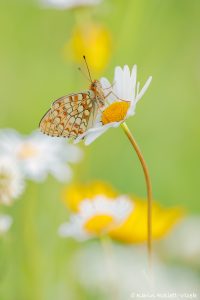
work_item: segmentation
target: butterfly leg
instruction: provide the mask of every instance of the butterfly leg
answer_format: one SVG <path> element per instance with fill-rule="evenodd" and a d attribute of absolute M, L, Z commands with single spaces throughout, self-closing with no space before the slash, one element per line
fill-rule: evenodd
<path fill-rule="evenodd" d="M 113 94 L 118 100 L 125 102 L 130 102 L 130 101 L 119 98 L 113 91 L 111 91 L 106 95 L 105 96 L 106 99 L 109 95 Z"/>
<path fill-rule="evenodd" d="M 121 99 L 111 90 L 106 96 L 105 94 L 105 98 L 106 98 L 110 95 L 112 94 L 118 99 L 122 101 L 125 101 Z M 110 87 L 104 88 L 103 89 L 103 90 L 107 90 L 112 89 L 115 84 L 115 82 L 113 82 L 112 85 L 108 86 Z"/>
<path fill-rule="evenodd" d="M 114 92 L 110 91 L 106 96 L 105 94 L 105 99 Z"/>
<path fill-rule="evenodd" d="M 105 99 L 110 95 L 112 94 L 118 99 L 123 101 L 125 101 L 121 99 L 112 91 L 110 91 L 106 96 L 105 94 Z"/>
<path fill-rule="evenodd" d="M 103 88 L 103 90 L 107 90 L 113 88 L 115 84 L 115 82 L 113 82 L 109 87 L 105 88 Z"/>
<path fill-rule="evenodd" d="M 129 101 L 119 98 L 112 90 L 106 95 L 105 96 L 106 99 L 109 95 L 113 94 L 117 99 L 122 101 L 125 102 L 129 102 Z M 111 86 L 103 89 L 104 90 L 108 90 L 112 88 L 114 88 L 112 87 L 116 84 L 115 83 L 114 81 Z"/>

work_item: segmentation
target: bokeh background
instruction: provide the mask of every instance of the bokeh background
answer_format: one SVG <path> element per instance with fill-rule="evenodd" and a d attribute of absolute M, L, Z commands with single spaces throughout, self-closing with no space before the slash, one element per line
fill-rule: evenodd
<path fill-rule="evenodd" d="M 136 63 L 138 67 L 138 76 L 142 85 L 150 74 L 154 78 L 148 91 L 137 106 L 136 115 L 128 123 L 143 152 L 149 167 L 152 180 L 154 198 L 166 206 L 183 206 L 189 214 L 198 214 L 200 210 L 199 192 L 200 134 L 199 118 L 200 102 L 200 0 L 148 0 L 121 1 L 117 0 L 105 0 L 98 6 L 81 9 L 60 10 L 44 7 L 37 0 L 0 0 L 0 128 L 16 128 L 19 132 L 27 134 L 38 128 L 39 121 L 53 100 L 68 93 L 87 89 L 89 82 L 76 70 L 82 63 L 74 62 L 67 51 L 66 46 L 78 21 L 84 23 L 86 18 L 105 27 L 111 36 L 112 46 L 108 49 L 110 58 L 102 70 L 96 70 L 94 65 L 89 65 L 94 78 L 105 76 L 112 80 L 115 66 L 127 64 L 131 66 Z M 57 228 L 67 217 L 67 212 L 61 200 L 61 195 L 63 186 L 50 176 L 45 183 L 39 184 L 30 182 L 24 195 L 9 209 L 15 221 L 9 233 L 1 244 L 0 299 L 5 300 L 98 299 L 97 295 L 89 296 L 81 286 L 74 283 L 76 278 L 69 266 L 73 253 L 81 246 L 71 240 L 61 240 L 57 234 Z M 73 180 L 85 182 L 96 179 L 108 181 L 121 192 L 135 194 L 145 198 L 145 188 L 143 175 L 137 158 L 120 128 L 109 131 L 88 147 L 81 146 L 84 152 L 84 160 L 73 168 L 74 174 Z"/>

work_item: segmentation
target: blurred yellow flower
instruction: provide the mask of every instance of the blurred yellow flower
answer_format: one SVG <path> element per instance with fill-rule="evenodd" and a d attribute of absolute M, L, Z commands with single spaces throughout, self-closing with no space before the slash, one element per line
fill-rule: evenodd
<path fill-rule="evenodd" d="M 146 224 L 147 220 L 147 201 L 143 200 L 139 198 L 133 197 L 134 205 L 134 209 L 124 223 L 110 232 L 110 236 L 114 239 L 124 242 L 129 243 L 141 243 L 147 241 L 147 228 Z M 153 202 L 152 209 L 152 239 L 158 239 L 164 237 L 183 216 L 183 210 L 180 208 L 163 208 L 157 203 Z"/>
<path fill-rule="evenodd" d="M 79 64 L 82 63 L 82 59 L 83 55 L 86 55 L 89 65 L 95 72 L 99 72 L 103 70 L 106 66 L 109 60 L 111 53 L 112 46 L 111 35 L 107 28 L 101 25 L 90 22 L 85 22 L 87 23 L 82 23 L 76 26 L 73 31 L 69 41 L 66 44 L 64 48 L 64 55 L 67 60 L 70 58 Z"/>
<path fill-rule="evenodd" d="M 73 212 L 70 222 L 62 224 L 60 228 L 60 235 L 65 236 L 73 236 L 79 239 L 83 239 L 107 233 L 114 239 L 126 243 L 144 243 L 147 239 L 147 228 L 146 224 L 147 220 L 147 202 L 139 198 L 125 195 L 120 195 L 110 186 L 100 181 L 99 181 L 88 184 L 76 184 L 72 185 L 65 190 L 63 199 L 68 208 Z M 152 235 L 153 239 L 157 239 L 161 238 L 167 234 L 183 215 L 183 210 L 179 208 L 163 208 L 155 202 L 153 202 L 152 213 Z M 133 204 L 127 206 L 126 201 Z M 121 214 L 123 218 L 120 217 L 120 208 L 122 208 Z M 119 218 L 121 222 L 115 222 Z"/>
<path fill-rule="evenodd" d="M 81 202 L 85 199 L 88 199 L 93 200 L 96 196 L 101 195 L 106 196 L 111 199 L 115 198 L 117 195 L 117 193 L 111 186 L 100 181 L 96 181 L 88 184 L 77 184 L 71 185 L 67 188 L 64 191 L 63 196 L 63 200 L 66 205 L 71 211 L 76 212 L 79 210 L 79 206 Z"/>

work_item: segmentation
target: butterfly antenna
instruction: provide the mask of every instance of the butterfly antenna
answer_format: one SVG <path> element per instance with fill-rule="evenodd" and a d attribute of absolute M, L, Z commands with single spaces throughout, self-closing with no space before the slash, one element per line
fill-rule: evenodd
<path fill-rule="evenodd" d="M 80 67 L 78 69 L 88 81 L 90 81 L 90 77 L 89 79 L 88 77 L 83 71 Z"/>
<path fill-rule="evenodd" d="M 85 55 L 83 55 L 83 58 L 85 62 L 88 72 L 91 83 L 92 81 L 92 79 L 90 71 L 88 65 Z"/>

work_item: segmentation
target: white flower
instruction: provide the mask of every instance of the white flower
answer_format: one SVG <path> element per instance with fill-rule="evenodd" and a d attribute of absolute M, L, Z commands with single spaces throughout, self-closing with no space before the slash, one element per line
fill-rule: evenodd
<path fill-rule="evenodd" d="M 48 7 L 54 8 L 57 9 L 69 9 L 84 6 L 96 5 L 100 3 L 102 1 L 100 0 L 41 0 L 43 6 Z"/>
<path fill-rule="evenodd" d="M 190 265 L 196 268 L 200 268 L 200 241 L 199 237 L 200 229 L 200 218 L 199 214 L 194 216 L 189 216 L 184 219 L 179 223 L 166 239 L 162 241 L 159 249 L 162 255 L 163 255 L 169 259 Z"/>
<path fill-rule="evenodd" d="M 0 153 L 6 153 L 12 157 L 17 163 L 20 169 L 24 176 L 30 179 L 37 181 L 42 181 L 47 177 L 48 173 L 53 175 L 55 177 L 60 181 L 68 181 L 71 177 L 71 169 L 68 163 L 74 163 L 79 161 L 82 155 L 80 149 L 73 145 L 68 144 L 66 140 L 57 138 L 52 139 L 51 137 L 46 136 L 39 132 L 34 132 L 28 136 L 23 136 L 14 130 L 9 129 L 5 130 L 0 130 Z"/>
<path fill-rule="evenodd" d="M 150 277 L 148 267 L 147 269 L 146 250 L 145 245 L 124 247 L 123 245 L 112 243 L 112 255 L 105 261 L 105 254 L 102 250 L 102 246 L 98 243 L 95 242 L 89 243 L 74 254 L 73 260 L 71 262 L 71 267 L 75 272 L 75 277 L 79 284 L 85 288 L 88 293 L 89 293 L 95 290 L 98 295 L 102 295 L 101 299 L 109 299 L 106 292 L 110 289 L 112 283 L 115 288 L 118 300 L 132 299 L 139 300 L 139 299 L 148 300 L 152 299 L 163 300 L 197 299 L 200 292 L 199 277 L 198 271 L 194 269 L 184 267 L 175 263 L 171 264 L 166 260 L 162 261 L 156 256 L 156 253 L 154 249 L 152 278 Z M 108 262 L 111 262 L 109 266 Z"/>
<path fill-rule="evenodd" d="M 115 68 L 114 81 L 112 85 L 110 83 L 106 78 L 101 78 L 101 84 L 104 91 L 105 96 L 109 94 L 106 98 L 106 104 L 103 112 L 99 112 L 95 120 L 92 128 L 88 129 L 85 133 L 80 136 L 73 142 L 78 143 L 83 137 L 85 140 L 85 144 L 88 145 L 105 132 L 112 127 L 118 127 L 122 123 L 129 117 L 134 115 L 137 102 L 140 100 L 148 88 L 152 79 L 151 75 L 147 80 L 142 89 L 140 91 L 140 84 L 137 80 L 137 66 L 133 65 L 132 72 L 126 64 L 123 69 L 119 66 Z"/>
<path fill-rule="evenodd" d="M 69 222 L 61 225 L 59 229 L 59 235 L 65 237 L 73 237 L 78 240 L 82 240 L 101 235 L 106 233 L 110 230 L 119 225 L 129 216 L 133 209 L 133 204 L 127 196 L 120 196 L 114 199 L 110 199 L 103 195 L 98 195 L 93 199 L 87 199 L 83 200 L 80 204 L 80 208 L 78 213 L 72 215 Z"/>
<path fill-rule="evenodd" d="M 8 215 L 0 215 L 0 235 L 2 235 L 7 232 L 10 228 L 13 222 L 12 217 Z"/>
<path fill-rule="evenodd" d="M 5 155 L 1 155 L 0 158 L 0 203 L 7 205 L 11 204 L 14 199 L 18 198 L 24 189 L 24 181 L 22 176 L 14 160 L 9 157 Z"/>

